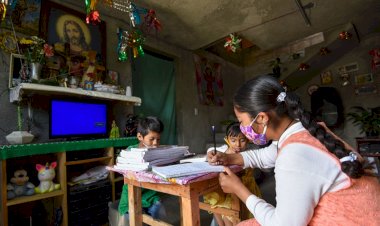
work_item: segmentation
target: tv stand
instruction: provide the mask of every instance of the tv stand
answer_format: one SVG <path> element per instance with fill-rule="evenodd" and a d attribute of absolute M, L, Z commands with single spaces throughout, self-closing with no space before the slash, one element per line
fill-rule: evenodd
<path fill-rule="evenodd" d="M 1 204 L 0 211 L 0 226 L 8 226 L 9 221 L 8 216 L 9 209 L 14 206 L 41 200 L 52 199 L 55 207 L 62 207 L 63 217 L 63 226 L 68 226 L 68 213 L 70 210 L 68 203 L 68 190 L 67 183 L 74 172 L 76 168 L 85 168 L 95 164 L 114 165 L 115 161 L 115 148 L 124 148 L 139 142 L 135 137 L 126 137 L 128 138 L 104 139 L 73 141 L 68 141 L 21 145 L 5 145 L 0 147 L 0 173 L 1 191 L 0 200 Z M 57 161 L 58 165 L 56 169 L 56 177 L 53 181 L 61 184 L 61 189 L 56 191 L 50 192 L 43 194 L 37 194 L 30 196 L 24 196 L 9 200 L 7 200 L 7 183 L 9 183 L 9 177 L 12 176 L 12 167 L 17 166 L 23 167 L 27 164 L 35 166 L 35 164 L 45 162 L 45 160 L 52 161 Z M 111 186 L 111 192 L 109 195 L 114 202 L 115 198 L 115 184 L 119 182 L 122 187 L 123 176 L 115 176 L 115 172 L 110 172 L 109 179 Z M 97 156 L 86 156 L 86 152 L 90 152 L 96 150 L 100 150 L 101 155 Z M 36 176 L 36 172 L 34 168 L 28 171 L 28 176 L 31 178 Z M 82 159 L 71 158 L 73 152 L 81 153 Z"/>

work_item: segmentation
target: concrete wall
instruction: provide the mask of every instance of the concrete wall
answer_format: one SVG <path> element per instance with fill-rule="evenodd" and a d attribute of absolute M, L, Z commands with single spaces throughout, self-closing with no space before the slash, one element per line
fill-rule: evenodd
<path fill-rule="evenodd" d="M 204 54 L 209 60 L 220 63 L 222 67 L 221 71 L 224 85 L 224 106 L 222 107 L 200 105 L 198 100 L 194 65 L 192 52 L 170 45 L 153 37 L 148 37 L 145 46 L 151 50 L 175 58 L 176 92 L 177 130 L 179 144 L 190 146 L 191 151 L 200 153 L 205 151 L 206 143 L 211 142 L 211 125 L 217 125 L 217 130 L 221 131 L 220 121 L 228 118 L 233 117 L 232 100 L 233 91 L 244 81 L 243 69 L 229 63 L 213 55 Z M 119 84 L 124 87 L 132 84 L 131 67 L 130 61 L 126 62 L 119 62 L 117 59 L 116 48 L 118 43 L 117 28 L 127 28 L 128 24 L 121 20 L 112 18 L 106 15 L 102 15 L 102 20 L 106 21 L 107 37 L 107 69 L 113 70 L 119 72 Z M 8 134 L 17 129 L 16 104 L 10 104 L 7 86 L 8 82 L 9 55 L 1 51 L 2 62 L 1 60 L 0 75 L 3 78 L 0 84 L 0 104 L 1 108 L 0 113 L 0 145 L 7 144 L 5 137 Z M 34 96 L 33 103 L 34 119 L 32 127 L 32 133 L 37 136 L 34 142 L 48 142 L 48 130 L 49 126 L 48 121 L 48 97 L 38 96 Z M 124 128 L 126 115 L 133 112 L 133 108 L 120 103 L 113 103 L 112 116 L 122 131 Z M 76 3 L 64 5 L 80 11 L 84 10 Z M 193 114 L 196 108 L 198 111 L 198 115 Z M 26 108 L 23 108 L 24 116 L 26 116 Z"/>
<path fill-rule="evenodd" d="M 359 70 L 354 74 L 361 74 L 372 73 L 371 66 L 371 61 L 372 57 L 367 53 L 372 49 L 380 47 L 380 34 L 376 35 L 372 35 L 362 38 L 359 46 L 341 58 L 326 69 L 326 71 L 330 70 L 333 74 L 333 83 L 325 86 L 333 87 L 336 88 L 342 97 L 345 114 L 351 111 L 351 106 L 361 106 L 367 108 L 371 108 L 380 106 L 379 96 L 380 98 L 380 70 L 379 70 L 373 74 L 374 82 L 373 84 L 377 85 L 378 90 L 377 94 L 355 95 L 355 85 L 354 76 L 350 76 L 350 85 L 342 87 L 341 82 L 337 72 L 337 68 L 343 65 L 349 64 L 353 62 L 357 62 L 359 66 Z M 351 122 L 346 120 L 344 127 L 336 132 L 350 143 L 351 145 L 356 146 L 355 137 L 362 137 L 366 135 L 360 133 L 359 127 L 353 126 Z M 321 81 L 319 76 L 315 76 L 312 80 L 297 90 L 298 95 L 302 98 L 305 108 L 310 109 L 310 97 L 307 93 L 307 89 L 312 83 L 321 86 Z"/>
<path fill-rule="evenodd" d="M 337 72 L 337 68 L 343 65 L 349 64 L 353 62 L 357 62 L 360 70 L 354 73 L 359 74 L 371 73 L 370 61 L 372 59 L 368 52 L 372 49 L 380 47 L 380 34 L 372 34 L 361 38 L 359 45 L 348 53 L 344 55 L 327 67 L 320 70 L 325 71 L 330 70 L 333 74 L 333 84 L 321 85 L 320 75 L 316 75 L 308 82 L 294 91 L 300 96 L 306 110 L 311 110 L 310 97 L 306 90 L 310 85 L 315 84 L 319 86 L 324 86 L 335 87 L 342 97 L 345 114 L 350 111 L 351 106 L 374 107 L 380 106 L 379 98 L 380 94 L 380 70 L 373 74 L 374 82 L 379 90 L 377 94 L 357 95 L 355 93 L 354 75 L 350 77 L 351 84 L 344 87 L 341 86 L 341 81 Z M 331 36 L 325 38 L 329 40 L 311 47 L 310 47 L 305 50 L 305 55 L 302 59 L 296 60 L 288 60 L 281 65 L 281 69 L 285 69 L 280 79 L 283 79 L 293 71 L 291 70 L 297 70 L 299 63 L 308 59 L 315 54 L 318 54 L 320 48 L 324 46 L 330 40 L 335 37 Z M 261 74 L 266 74 L 272 72 L 267 62 L 277 56 L 273 53 L 261 56 L 259 60 L 258 58 L 256 64 L 246 68 L 244 73 L 247 80 Z M 355 137 L 365 136 L 360 133 L 359 129 L 346 120 L 344 126 L 334 132 L 346 140 L 352 145 L 356 146 Z M 333 34 L 339 32 L 330 32 Z"/>

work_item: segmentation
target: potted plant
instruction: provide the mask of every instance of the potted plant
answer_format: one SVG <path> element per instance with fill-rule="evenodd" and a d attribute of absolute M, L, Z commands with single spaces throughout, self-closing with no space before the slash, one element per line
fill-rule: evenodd
<path fill-rule="evenodd" d="M 39 77 L 41 72 L 42 66 L 45 62 L 45 56 L 50 57 L 54 55 L 52 46 L 48 45 L 45 41 L 45 40 L 36 36 L 33 36 L 29 38 L 22 38 L 19 43 L 24 52 L 26 57 L 29 64 L 30 70 L 31 75 L 30 76 L 32 80 L 39 80 Z"/>
<path fill-rule="evenodd" d="M 352 121 L 354 125 L 356 125 L 360 126 L 361 132 L 361 133 L 365 133 L 367 137 L 378 137 L 380 133 L 380 107 L 370 109 L 366 109 L 362 107 L 358 106 L 354 106 L 356 107 L 352 107 L 353 111 L 348 113 L 347 116 L 348 116 L 348 120 Z"/>

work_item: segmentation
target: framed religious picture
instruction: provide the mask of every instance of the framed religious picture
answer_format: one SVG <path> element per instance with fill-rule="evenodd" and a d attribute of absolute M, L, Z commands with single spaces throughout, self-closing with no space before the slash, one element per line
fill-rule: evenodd
<path fill-rule="evenodd" d="M 42 0 L 24 0 L 20 1 L 9 1 L 12 6 L 8 7 L 7 14 L 10 15 L 10 20 L 9 18 L 4 20 L 4 27 L 9 28 L 11 31 L 14 26 L 15 31 L 18 32 L 29 35 L 38 35 L 39 31 L 40 12 Z M 13 23 L 13 27 L 12 24 Z"/>
<path fill-rule="evenodd" d="M 10 60 L 9 77 L 9 88 L 12 88 L 18 85 L 23 81 L 27 81 L 29 76 L 28 63 L 26 57 L 23 55 L 17 54 L 13 54 L 13 52 L 10 56 Z"/>
<path fill-rule="evenodd" d="M 223 83 L 221 71 L 221 64 L 213 62 L 204 57 L 198 55 L 194 55 L 195 70 L 195 74 L 197 83 L 198 94 L 198 98 L 201 104 L 206 105 L 223 106 L 224 102 L 223 101 L 224 90 L 223 89 Z"/>
<path fill-rule="evenodd" d="M 324 71 L 326 72 L 322 72 L 320 76 L 321 76 L 321 84 L 325 85 L 327 84 L 331 84 L 333 81 L 333 77 L 331 71 Z"/>
<path fill-rule="evenodd" d="M 83 51 L 94 50 L 96 53 L 97 62 L 106 65 L 106 26 L 104 20 L 97 25 L 89 24 L 85 23 L 86 15 L 84 12 L 79 12 L 69 8 L 47 0 L 42 6 L 41 13 L 40 34 L 46 39 L 48 43 L 54 45 L 55 50 L 69 56 L 83 56 Z"/>

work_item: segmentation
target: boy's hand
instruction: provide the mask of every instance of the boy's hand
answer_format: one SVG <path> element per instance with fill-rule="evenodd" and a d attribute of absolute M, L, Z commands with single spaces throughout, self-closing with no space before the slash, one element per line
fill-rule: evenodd
<path fill-rule="evenodd" d="M 213 153 L 213 151 L 211 151 L 207 153 L 207 161 L 212 165 L 228 165 L 228 158 L 227 154 L 220 152 L 216 152 L 216 154 Z"/>

